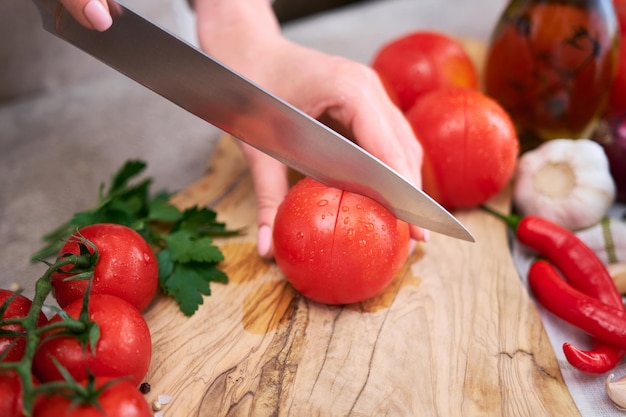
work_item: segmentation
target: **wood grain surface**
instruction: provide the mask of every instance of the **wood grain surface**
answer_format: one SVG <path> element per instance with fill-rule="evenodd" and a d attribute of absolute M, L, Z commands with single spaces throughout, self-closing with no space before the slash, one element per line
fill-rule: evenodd
<path fill-rule="evenodd" d="M 221 266 L 231 279 L 228 284 L 212 284 L 212 293 L 193 317 L 184 317 L 171 300 L 159 295 L 146 313 L 153 337 L 153 359 L 147 380 L 152 386 L 149 401 L 161 394 L 174 396 L 163 410 L 165 416 L 440 416 L 580 416 L 563 382 L 555 357 L 534 306 L 512 265 L 504 223 L 478 210 L 454 213 L 473 232 L 477 243 L 468 243 L 433 233 L 429 243 L 418 245 L 399 274 L 384 292 L 368 302 L 343 306 L 325 306 L 301 297 L 283 278 L 275 263 L 261 260 L 256 253 L 255 200 L 247 165 L 233 139 L 221 139 L 205 176 L 175 197 L 178 206 L 210 205 L 230 227 L 247 227 L 243 235 L 218 241 L 226 257 Z M 508 211 L 511 192 L 507 189 L 490 202 L 496 209 Z"/>

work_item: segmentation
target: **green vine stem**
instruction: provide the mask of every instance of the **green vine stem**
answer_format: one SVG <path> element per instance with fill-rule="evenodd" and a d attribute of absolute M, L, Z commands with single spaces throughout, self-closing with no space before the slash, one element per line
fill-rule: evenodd
<path fill-rule="evenodd" d="M 12 369 L 17 373 L 22 385 L 23 408 L 25 416 L 31 416 L 33 411 L 36 396 L 40 394 L 58 392 L 60 388 L 76 389 L 76 381 L 60 381 L 44 383 L 37 386 L 33 383 L 32 370 L 32 364 L 35 353 L 43 335 L 47 334 L 53 330 L 64 329 L 66 333 L 79 334 L 86 331 L 91 324 L 89 320 L 87 308 L 89 291 L 91 284 L 92 271 L 99 257 L 97 250 L 91 242 L 83 240 L 79 243 L 93 248 L 94 254 L 82 250 L 80 255 L 71 254 L 60 256 L 54 264 L 48 264 L 47 271 L 35 282 L 35 293 L 32 300 L 32 304 L 26 316 L 20 319 L 0 320 L 0 329 L 7 324 L 19 323 L 23 329 L 26 342 L 24 354 L 20 360 L 15 362 L 0 362 L 0 369 Z M 68 265 L 72 265 L 72 272 L 78 272 L 78 275 L 84 278 L 90 278 L 79 319 L 70 319 L 57 322 L 38 327 L 38 320 L 45 302 L 52 289 L 52 275 Z"/>

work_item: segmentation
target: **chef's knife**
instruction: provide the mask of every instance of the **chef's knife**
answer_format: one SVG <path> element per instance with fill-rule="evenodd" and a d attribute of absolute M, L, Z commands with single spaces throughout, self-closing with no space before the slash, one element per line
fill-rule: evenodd
<path fill-rule="evenodd" d="M 298 171 L 327 185 L 365 195 L 378 201 L 400 219 L 423 228 L 468 241 L 474 241 L 473 237 L 461 223 L 431 198 L 383 163 L 352 142 L 218 62 L 206 54 L 152 23 L 133 11 L 114 1 L 109 0 L 114 25 L 104 33 L 87 29 L 78 23 L 57 0 L 33 0 L 40 12 L 44 29 L 70 43 L 186 110 Z"/>

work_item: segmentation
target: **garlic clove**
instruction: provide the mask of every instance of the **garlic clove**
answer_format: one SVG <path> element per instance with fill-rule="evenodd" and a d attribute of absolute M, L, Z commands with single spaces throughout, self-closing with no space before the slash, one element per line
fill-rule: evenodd
<path fill-rule="evenodd" d="M 607 269 L 609 273 L 613 279 L 617 287 L 621 294 L 626 294 L 626 262 L 617 262 L 619 263 L 614 263 L 607 265 Z"/>
<path fill-rule="evenodd" d="M 605 381 L 605 388 L 609 397 L 617 408 L 622 411 L 626 411 L 626 378 L 623 377 L 617 380 L 613 381 L 614 374 L 611 373 Z"/>

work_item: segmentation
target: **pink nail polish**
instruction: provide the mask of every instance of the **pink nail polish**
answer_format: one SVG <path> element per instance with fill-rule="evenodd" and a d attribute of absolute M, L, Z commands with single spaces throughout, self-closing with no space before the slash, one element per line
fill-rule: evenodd
<path fill-rule="evenodd" d="M 267 225 L 263 225 L 258 228 L 257 247 L 258 252 L 261 257 L 266 258 L 269 256 L 271 250 L 272 240 L 272 233 L 271 228 Z"/>
<path fill-rule="evenodd" d="M 97 0 L 90 0 L 86 5 L 83 10 L 84 15 L 87 20 L 91 23 L 96 30 L 100 31 L 104 31 L 108 29 L 112 24 L 112 19 L 110 15 L 104 6 Z"/>

